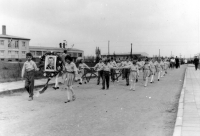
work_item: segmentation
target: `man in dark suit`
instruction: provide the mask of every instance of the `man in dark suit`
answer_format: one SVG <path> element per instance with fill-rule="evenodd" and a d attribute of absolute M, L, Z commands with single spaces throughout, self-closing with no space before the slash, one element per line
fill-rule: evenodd
<path fill-rule="evenodd" d="M 195 56 L 194 63 L 196 71 L 197 69 L 199 64 L 199 60 L 197 56 Z"/>
<path fill-rule="evenodd" d="M 53 70 L 54 70 L 54 58 L 53 57 L 49 57 L 48 59 L 48 63 L 46 67 L 46 69 Z"/>

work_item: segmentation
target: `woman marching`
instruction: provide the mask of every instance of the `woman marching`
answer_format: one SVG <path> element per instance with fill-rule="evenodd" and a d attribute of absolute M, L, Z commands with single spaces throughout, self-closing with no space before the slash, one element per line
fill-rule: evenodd
<path fill-rule="evenodd" d="M 85 68 L 91 69 L 89 68 L 91 67 L 89 67 L 85 64 L 83 58 L 82 60 L 81 58 L 80 63 L 78 67 L 78 68 L 80 72 L 80 80 L 79 84 L 82 84 L 83 80 L 85 84 L 87 83 L 86 78 L 82 76 L 85 74 Z"/>
<path fill-rule="evenodd" d="M 156 71 L 156 62 L 154 58 L 153 58 L 150 63 L 151 74 L 151 78 L 150 83 L 154 83 L 154 78 Z"/>
<path fill-rule="evenodd" d="M 66 63 L 65 64 L 65 76 L 64 83 L 66 88 L 67 94 L 67 101 L 64 102 L 66 103 L 72 101 L 70 100 L 74 101 L 76 99 L 73 88 L 73 83 L 75 78 L 75 74 L 77 74 L 77 70 L 76 65 L 72 62 L 72 58 L 70 56 L 66 56 L 65 59 Z"/>
<path fill-rule="evenodd" d="M 160 79 L 162 67 L 161 66 L 161 62 L 160 58 L 159 58 L 156 65 L 156 70 L 158 73 L 158 82 Z"/>
<path fill-rule="evenodd" d="M 145 82 L 144 85 L 144 87 L 146 87 L 148 82 L 148 78 L 150 75 L 151 70 L 150 65 L 148 61 L 148 58 L 147 60 L 146 58 L 145 63 L 143 67 L 143 78 Z"/>
<path fill-rule="evenodd" d="M 136 60 L 133 60 L 131 65 L 128 65 L 120 68 L 120 69 L 129 68 L 130 70 L 130 77 L 131 85 L 130 90 L 131 90 L 135 91 L 136 81 L 137 83 L 136 79 L 137 81 L 139 74 L 139 68 L 137 64 L 136 65 Z"/>

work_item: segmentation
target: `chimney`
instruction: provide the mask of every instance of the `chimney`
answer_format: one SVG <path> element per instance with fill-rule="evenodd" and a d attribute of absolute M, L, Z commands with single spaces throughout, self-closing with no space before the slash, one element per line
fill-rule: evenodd
<path fill-rule="evenodd" d="M 6 26 L 4 24 L 2 27 L 2 35 L 6 35 Z"/>

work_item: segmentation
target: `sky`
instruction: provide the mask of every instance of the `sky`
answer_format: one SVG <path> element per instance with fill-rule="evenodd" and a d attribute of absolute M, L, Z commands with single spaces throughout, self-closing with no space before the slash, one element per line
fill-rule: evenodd
<path fill-rule="evenodd" d="M 200 34 L 199 36 L 200 29 L 199 14 L 200 2 L 197 0 L 0 0 L 0 31 L 2 25 L 6 25 L 6 30 L 8 35 L 30 38 L 30 46 L 36 46 L 59 47 L 59 44 L 66 40 L 69 48 L 74 44 L 74 48 L 84 50 L 85 56 L 95 55 L 95 50 L 98 46 L 101 50 L 102 54 L 108 54 L 108 42 L 109 40 L 110 54 L 125 53 L 130 52 L 132 43 L 133 52 L 145 52 L 149 54 L 149 56 L 158 55 L 160 50 L 161 56 L 171 56 L 171 54 L 175 56 L 187 57 L 194 56 L 194 54 L 200 53 Z"/>

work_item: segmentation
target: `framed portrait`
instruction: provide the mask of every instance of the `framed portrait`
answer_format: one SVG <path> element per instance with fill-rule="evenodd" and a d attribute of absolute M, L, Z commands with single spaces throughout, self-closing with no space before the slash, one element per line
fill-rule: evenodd
<path fill-rule="evenodd" d="M 56 65 L 57 57 L 53 55 L 47 55 L 45 58 L 45 66 L 44 64 L 45 68 L 45 71 L 48 72 L 52 72 L 56 71 Z"/>

